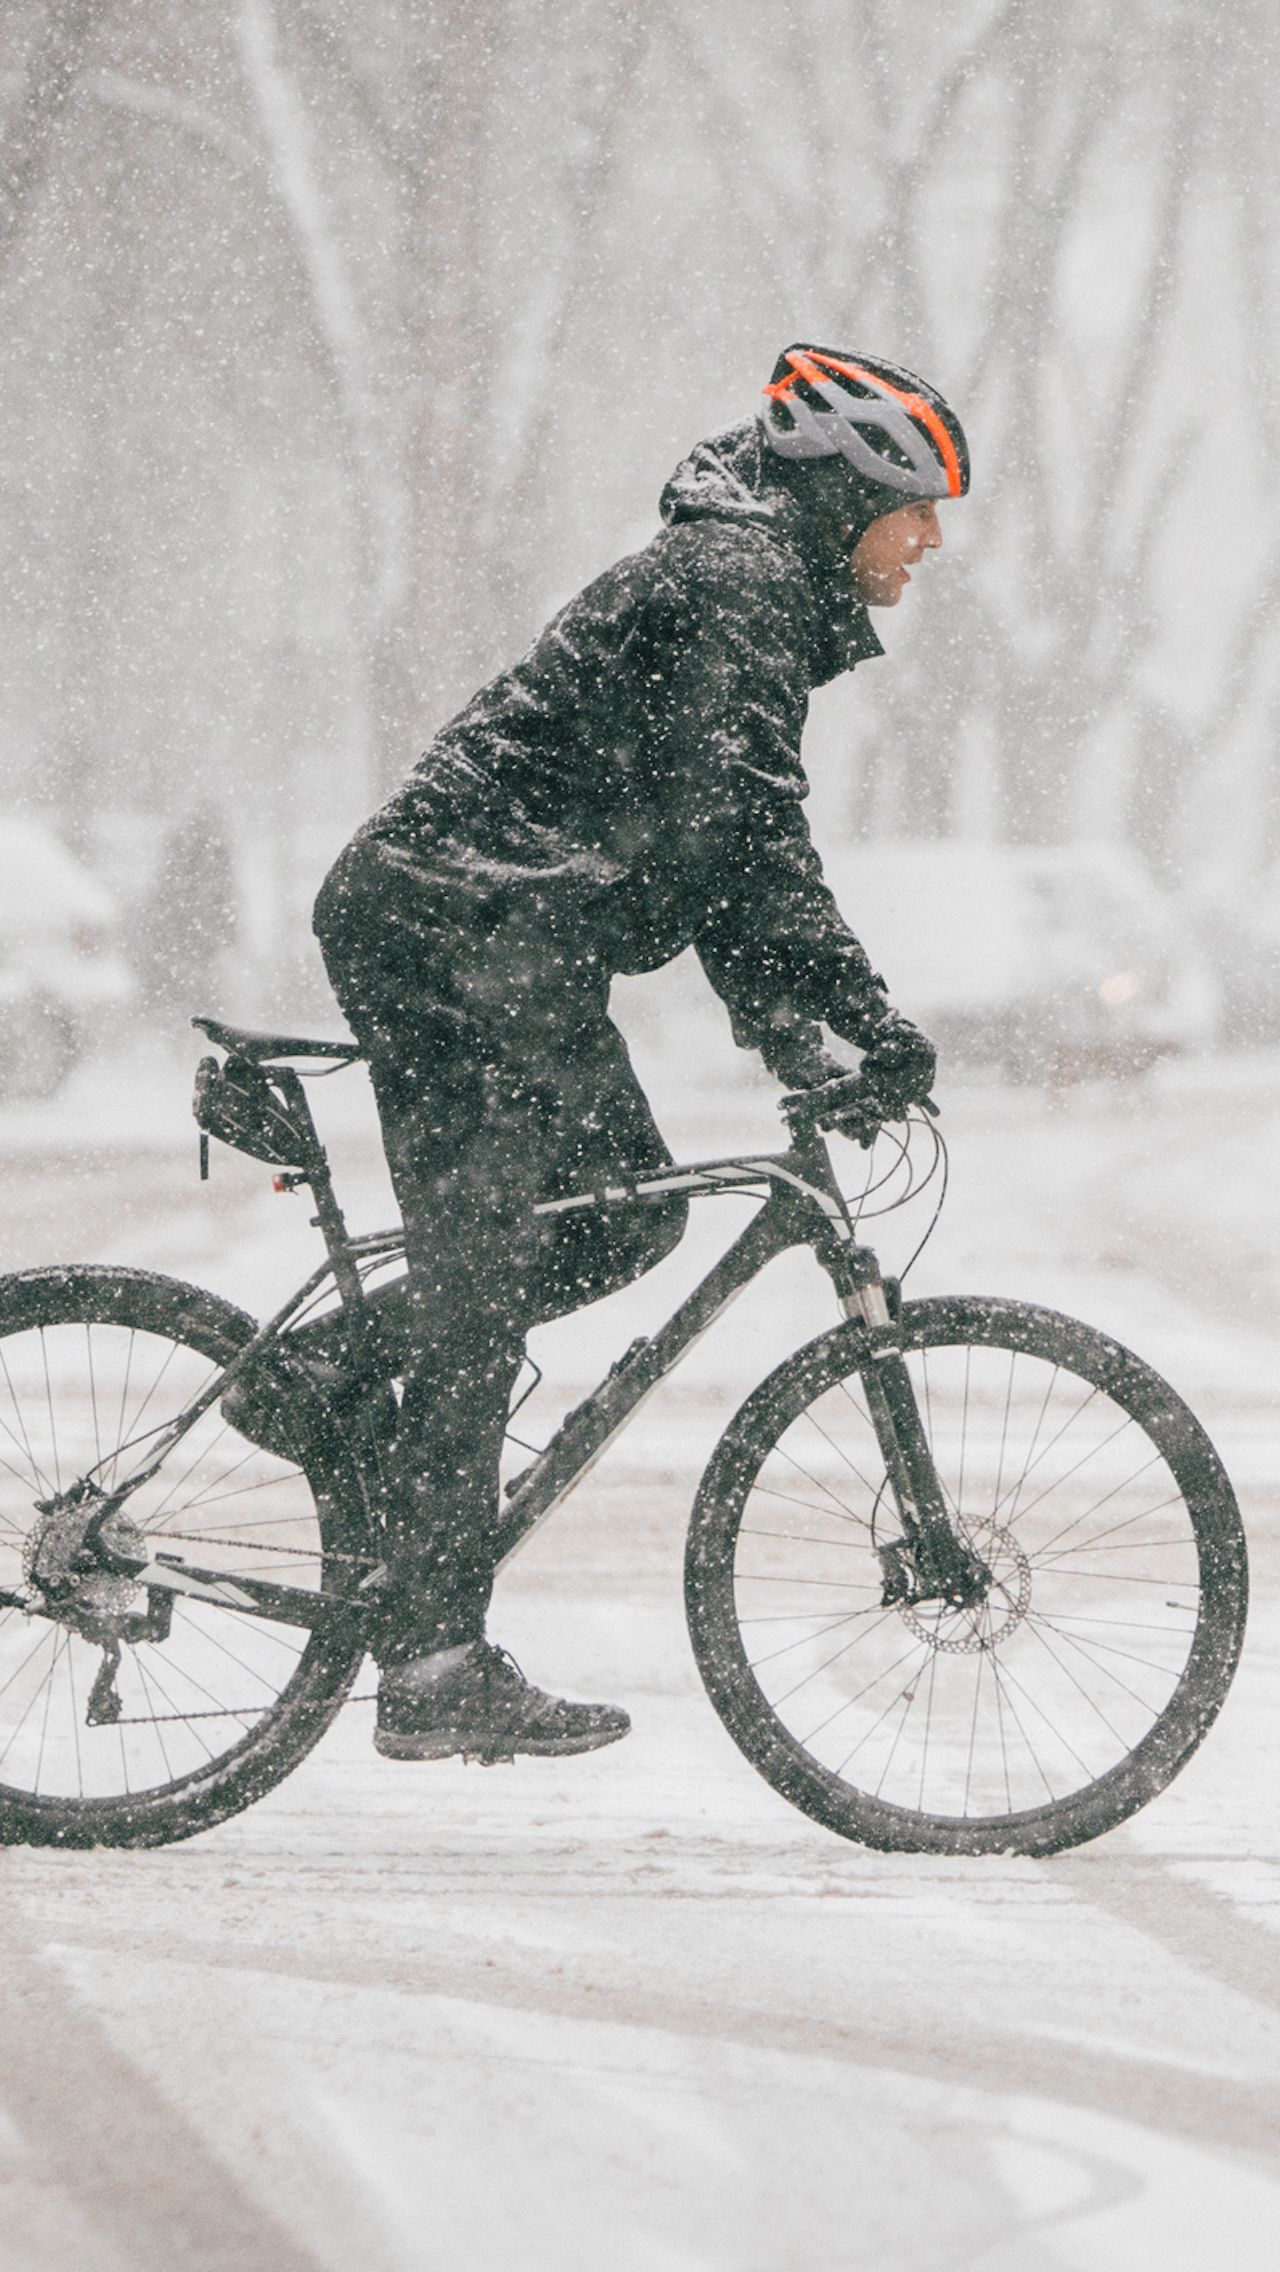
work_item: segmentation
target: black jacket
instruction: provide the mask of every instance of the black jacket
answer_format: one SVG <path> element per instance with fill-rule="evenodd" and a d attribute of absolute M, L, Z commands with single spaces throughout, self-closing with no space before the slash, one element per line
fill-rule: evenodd
<path fill-rule="evenodd" d="M 566 952 L 624 973 L 652 969 L 692 944 L 731 1014 L 737 1039 L 780 1067 L 793 1055 L 800 1020 L 822 1019 L 854 1041 L 883 1006 L 882 986 L 827 890 L 801 807 L 809 788 L 799 755 L 810 690 L 882 650 L 852 587 L 832 489 L 771 459 L 750 424 L 701 444 L 676 470 L 660 501 L 664 528 L 646 547 L 597 578 L 552 621 L 522 661 L 486 686 L 438 736 L 403 786 L 359 833 L 393 889 L 420 888 L 491 923 L 493 906 L 533 893 Z"/>

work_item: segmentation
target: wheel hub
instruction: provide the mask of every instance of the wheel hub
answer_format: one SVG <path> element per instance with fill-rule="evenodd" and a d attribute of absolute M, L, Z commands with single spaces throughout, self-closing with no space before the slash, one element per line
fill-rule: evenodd
<path fill-rule="evenodd" d="M 1032 1587 L 1031 1565 L 1019 1542 L 1008 1528 L 989 1519 L 961 1525 L 965 1543 L 991 1573 L 979 1600 L 960 1609 L 943 1602 L 902 1602 L 898 1611 L 908 1628 L 932 1649 L 949 1654 L 968 1654 L 990 1649 L 1006 1639 L 1022 1621 L 1029 1607 Z"/>
<path fill-rule="evenodd" d="M 102 1630 L 128 1613 L 138 1594 L 136 1571 L 147 1563 L 147 1547 L 142 1533 L 123 1511 L 91 1479 L 83 1479 L 69 1490 L 39 1505 L 40 1522 L 33 1529 L 23 1553 L 24 1576 L 35 1597 L 32 1606 L 96 1639 Z"/>

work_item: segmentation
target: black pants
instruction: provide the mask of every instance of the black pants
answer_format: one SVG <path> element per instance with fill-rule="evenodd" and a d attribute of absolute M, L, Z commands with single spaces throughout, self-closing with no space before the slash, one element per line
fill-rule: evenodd
<path fill-rule="evenodd" d="M 578 941 L 570 945 L 543 897 L 532 889 L 475 891 L 406 869 L 376 846 L 358 839 L 333 869 L 317 901 L 316 928 L 335 993 L 369 1060 L 390 1171 L 404 1221 L 409 1277 L 410 1342 L 388 1506 L 391 1587 L 380 1662 L 395 1663 L 481 1635 L 492 1587 L 500 1454 L 508 1406 L 529 1327 L 579 1308 L 640 1275 L 679 1242 L 688 1209 L 678 1198 L 537 1219 L 534 1202 L 671 1164 L 619 1034 L 607 1016 L 608 973 Z"/>

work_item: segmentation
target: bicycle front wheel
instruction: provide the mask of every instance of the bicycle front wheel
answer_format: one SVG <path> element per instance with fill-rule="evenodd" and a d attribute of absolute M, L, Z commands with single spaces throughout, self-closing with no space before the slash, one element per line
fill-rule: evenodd
<path fill-rule="evenodd" d="M 902 1312 L 902 1347 L 950 1516 L 991 1575 L 982 1600 L 971 1608 L 889 1599 L 901 1530 L 860 1382 L 873 1361 L 864 1329 L 851 1323 L 809 1345 L 762 1383 L 713 1454 L 694 1509 L 686 1559 L 686 1599 L 693 1646 L 709 1695 L 738 1746 L 781 1794 L 833 1831 L 879 1848 L 947 1853 L 1050 1853 L 1097 1836 L 1131 1814 L 1170 1782 L 1201 1741 L 1226 1695 L 1242 1643 L 1247 1593 L 1245 1544 L 1233 1491 L 1209 1440 L 1187 1407 L 1155 1372 L 1111 1339 L 1057 1313 L 997 1299 L 912 1302 Z"/>
<path fill-rule="evenodd" d="M 249 1316 L 199 1289 L 143 1272 L 87 1267 L 29 1272 L 0 1281 L 0 1595 L 0 1844 L 147 1846 L 185 1837 L 246 1806 L 286 1775 L 325 1730 L 348 1690 L 365 1648 L 360 1615 L 320 1600 L 350 1592 L 374 1565 L 373 1545 L 352 1476 L 306 1452 L 307 1470 L 245 1441 L 211 1404 L 121 1509 L 132 1542 L 171 1553 L 224 1581 L 259 1578 L 317 1598 L 312 1626 L 140 1585 L 75 1553 L 79 1481 L 106 1496 L 145 1464 L 165 1428 L 234 1357 L 256 1330 Z M 50 1523 L 65 1522 L 67 1575 L 46 1599 L 33 1582 L 33 1555 L 59 1549 Z"/>

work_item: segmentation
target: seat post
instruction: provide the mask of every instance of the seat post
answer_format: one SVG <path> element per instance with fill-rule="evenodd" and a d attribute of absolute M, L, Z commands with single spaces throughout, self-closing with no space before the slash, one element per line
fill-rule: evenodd
<path fill-rule="evenodd" d="M 318 1135 L 303 1082 L 292 1066 L 273 1065 L 270 1070 L 307 1138 L 307 1158 L 302 1171 L 316 1201 L 316 1223 L 322 1232 L 353 1343 L 358 1340 L 363 1324 L 365 1301 L 363 1285 L 353 1254 L 343 1213 L 336 1196 L 326 1154 Z"/>
<path fill-rule="evenodd" d="M 307 1179 L 316 1202 L 316 1222 L 322 1233 L 333 1269 L 334 1279 L 350 1323 L 352 1341 L 358 1339 L 362 1326 L 365 1301 L 363 1286 L 352 1252 L 345 1219 L 335 1194 L 326 1156 L 321 1152 L 316 1165 L 307 1171 Z"/>

